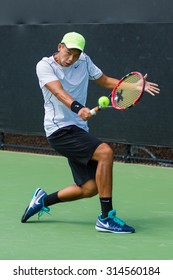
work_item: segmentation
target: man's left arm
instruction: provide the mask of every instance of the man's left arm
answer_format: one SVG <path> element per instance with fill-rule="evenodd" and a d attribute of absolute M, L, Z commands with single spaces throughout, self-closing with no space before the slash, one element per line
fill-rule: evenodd
<path fill-rule="evenodd" d="M 96 84 L 104 88 L 111 90 L 114 88 L 119 81 L 118 79 L 106 76 L 104 73 L 101 77 L 95 80 Z"/>

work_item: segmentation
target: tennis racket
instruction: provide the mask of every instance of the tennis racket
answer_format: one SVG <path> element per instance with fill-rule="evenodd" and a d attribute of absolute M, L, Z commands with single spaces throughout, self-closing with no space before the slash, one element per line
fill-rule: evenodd
<path fill-rule="evenodd" d="M 118 84 L 116 85 L 109 96 L 108 96 L 111 100 L 111 106 L 107 106 L 105 107 L 99 106 L 99 105 L 94 108 L 90 110 L 91 115 L 94 115 L 99 111 L 103 109 L 112 107 L 119 110 L 124 110 L 133 106 L 137 104 L 140 99 L 141 98 L 144 91 L 145 84 L 145 80 L 142 74 L 138 72 L 131 72 L 119 80 Z"/>

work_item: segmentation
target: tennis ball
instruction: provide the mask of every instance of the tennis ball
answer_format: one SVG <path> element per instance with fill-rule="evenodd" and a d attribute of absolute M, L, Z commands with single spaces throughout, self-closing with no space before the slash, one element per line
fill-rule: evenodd
<path fill-rule="evenodd" d="M 105 107 L 108 106 L 110 102 L 109 103 L 109 98 L 107 96 L 103 96 L 98 99 L 98 103 L 101 107 Z"/>

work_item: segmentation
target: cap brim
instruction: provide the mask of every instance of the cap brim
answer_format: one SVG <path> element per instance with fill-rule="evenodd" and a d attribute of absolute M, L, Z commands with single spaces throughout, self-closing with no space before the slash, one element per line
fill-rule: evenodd
<path fill-rule="evenodd" d="M 72 44 L 66 44 L 64 43 L 67 48 L 70 49 L 77 49 L 83 52 L 83 49 L 79 46 Z M 63 43 L 63 42 L 62 41 L 62 43 Z"/>

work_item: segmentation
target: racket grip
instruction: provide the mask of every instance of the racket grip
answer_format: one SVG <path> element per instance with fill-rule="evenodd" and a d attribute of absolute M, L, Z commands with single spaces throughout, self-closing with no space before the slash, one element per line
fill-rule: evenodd
<path fill-rule="evenodd" d="M 98 106 L 90 110 L 90 114 L 93 116 L 97 114 L 96 113 L 99 111 L 99 107 Z"/>

